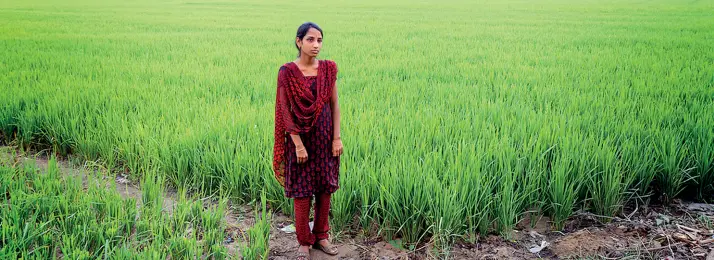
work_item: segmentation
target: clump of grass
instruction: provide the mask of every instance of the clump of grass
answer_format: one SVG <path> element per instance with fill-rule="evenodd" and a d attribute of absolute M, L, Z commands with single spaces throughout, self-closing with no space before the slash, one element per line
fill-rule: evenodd
<path fill-rule="evenodd" d="M 695 137 L 689 140 L 691 144 L 689 145 L 694 149 L 695 165 L 696 169 L 694 170 L 697 183 L 698 183 L 698 193 L 699 199 L 706 200 L 711 203 L 714 192 L 714 129 L 712 128 L 705 129 L 701 127 L 698 127 L 694 129 Z"/>
<path fill-rule="evenodd" d="M 562 230 L 567 219 L 572 215 L 582 183 L 582 176 L 578 176 L 569 157 L 569 152 L 565 152 L 554 161 L 551 169 L 548 192 L 550 205 L 551 218 L 557 230 Z"/>
<path fill-rule="evenodd" d="M 497 163 L 494 172 L 498 172 L 498 179 L 495 191 L 495 200 L 494 204 L 496 223 L 496 230 L 507 237 L 510 231 L 520 219 L 529 195 L 526 191 L 532 191 L 536 189 L 529 189 L 528 186 L 533 185 L 520 183 L 525 173 L 524 169 L 525 165 L 523 160 L 519 160 L 516 153 L 506 138 L 491 148 L 499 150 L 495 159 Z"/>
<path fill-rule="evenodd" d="M 409 172 L 408 177 L 397 174 L 407 165 L 393 165 L 388 168 L 381 178 L 377 199 L 378 199 L 377 210 L 374 214 L 374 218 L 380 221 L 380 233 L 388 240 L 402 239 L 405 244 L 416 243 L 425 235 L 429 227 L 426 216 L 428 213 L 428 201 L 432 199 L 430 194 L 424 190 L 433 190 L 434 181 L 431 177 L 423 178 L 419 178 L 420 173 L 416 171 Z M 433 187 L 425 189 L 427 187 Z"/>
<path fill-rule="evenodd" d="M 632 189 L 640 199 L 647 203 L 651 200 L 653 182 L 657 175 L 655 174 L 658 168 L 657 157 L 652 146 L 643 144 L 645 139 L 640 135 L 633 135 L 622 141 L 620 146 L 621 152 L 621 158 L 623 170 L 628 173 L 634 175 L 634 179 L 632 185 Z"/>
<path fill-rule="evenodd" d="M 685 184 L 695 178 L 689 174 L 695 169 L 688 166 L 688 147 L 679 134 L 668 132 L 656 132 L 659 136 L 658 139 L 663 140 L 656 148 L 657 158 L 659 159 L 658 163 L 659 167 L 656 178 L 661 189 L 664 201 L 669 202 L 678 195 L 681 191 L 685 189 Z"/>
<path fill-rule="evenodd" d="M 208 256 L 214 259 L 224 259 L 227 254 L 226 248 L 222 245 L 224 237 L 225 225 L 224 221 L 225 211 L 227 203 L 227 199 L 221 199 L 217 205 L 210 207 L 202 212 L 202 225 L 203 241 L 204 252 L 211 252 Z"/>
<path fill-rule="evenodd" d="M 269 252 L 270 229 L 271 225 L 272 213 L 267 210 L 267 205 L 265 193 L 262 193 L 261 198 L 260 209 L 256 208 L 255 211 L 255 223 L 244 235 L 244 242 L 240 244 L 240 251 L 243 259 L 262 259 L 264 260 L 268 258 Z"/>
<path fill-rule="evenodd" d="M 623 170 L 622 163 L 618 158 L 617 153 L 607 139 L 599 143 L 598 149 L 594 151 L 594 157 L 592 158 L 593 172 L 588 178 L 587 184 L 590 195 L 590 204 L 594 213 L 603 216 L 613 216 L 619 213 L 624 204 L 628 189 L 636 176 L 627 173 Z"/>

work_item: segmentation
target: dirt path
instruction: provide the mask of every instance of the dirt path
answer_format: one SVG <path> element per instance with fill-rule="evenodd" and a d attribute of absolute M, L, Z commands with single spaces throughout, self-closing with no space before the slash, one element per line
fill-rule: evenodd
<path fill-rule="evenodd" d="M 612 218 L 606 223 L 601 222 L 603 218 L 586 213 L 579 213 L 568 221 L 564 232 L 552 231 L 547 217 L 542 217 L 530 225 L 531 221 L 527 217 L 510 234 L 509 239 L 494 235 L 479 239 L 478 243 L 456 243 L 448 255 L 449 259 L 559 259 L 593 257 L 604 259 L 697 259 L 714 260 L 714 205 L 708 204 L 676 202 L 670 207 L 654 206 L 646 208 L 626 207 L 627 216 Z M 344 236 L 338 241 L 334 241 L 341 253 L 337 256 L 329 256 L 319 251 L 311 250 L 312 259 L 411 259 L 444 258 L 448 256 L 433 256 L 430 243 L 419 246 L 416 251 L 403 251 L 378 238 L 368 239 L 356 237 Z M 242 240 L 242 233 L 254 224 L 254 213 L 249 206 L 229 203 L 224 217 L 226 225 L 225 244 L 231 256 L 240 255 L 239 244 Z M 99 171 L 104 180 L 112 180 L 121 196 L 141 201 L 141 191 L 138 185 L 123 176 L 112 177 L 100 168 L 88 162 L 81 166 L 73 166 L 67 161 L 58 161 L 62 173 L 82 177 L 86 186 L 88 174 Z M 284 233 L 279 229 L 293 223 L 292 219 L 280 213 L 274 213 L 271 225 L 270 259 L 294 259 L 294 253 L 298 246 L 294 233 Z M 8 165 L 33 161 L 43 170 L 47 170 L 48 158 L 43 155 L 13 155 L 13 147 L 0 147 L 0 164 Z M 171 215 L 178 198 L 176 191 L 169 190 L 164 193 L 164 210 Z M 206 198 L 203 203 L 217 203 Z"/>

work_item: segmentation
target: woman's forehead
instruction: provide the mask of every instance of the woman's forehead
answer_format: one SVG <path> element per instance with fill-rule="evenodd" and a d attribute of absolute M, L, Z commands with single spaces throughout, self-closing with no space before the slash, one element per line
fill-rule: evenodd
<path fill-rule="evenodd" d="M 318 38 L 322 38 L 322 34 L 318 30 L 314 28 L 310 28 L 307 33 L 306 36 L 310 36 Z"/>

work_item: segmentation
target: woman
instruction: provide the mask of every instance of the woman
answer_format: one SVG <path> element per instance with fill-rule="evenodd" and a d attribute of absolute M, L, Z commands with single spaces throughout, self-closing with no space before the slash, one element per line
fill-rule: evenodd
<path fill-rule="evenodd" d="M 278 77 L 275 122 L 275 137 L 273 167 L 277 180 L 285 188 L 285 197 L 294 198 L 295 227 L 299 244 L 298 259 L 309 259 L 309 246 L 335 256 L 339 251 L 328 241 L 330 200 L 332 194 L 339 188 L 338 183 L 340 160 L 343 150 L 343 146 L 340 137 L 340 113 L 336 85 L 337 66 L 334 61 L 316 59 L 322 46 L 322 30 L 315 23 L 303 23 L 298 29 L 295 42 L 298 53 L 297 59 L 280 67 Z M 314 226 L 311 233 L 309 225 L 309 215 L 313 195 L 315 199 Z"/>

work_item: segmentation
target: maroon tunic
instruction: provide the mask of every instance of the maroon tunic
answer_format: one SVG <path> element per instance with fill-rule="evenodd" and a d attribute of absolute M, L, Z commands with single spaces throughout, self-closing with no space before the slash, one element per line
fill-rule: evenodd
<path fill-rule="evenodd" d="M 340 156 L 336 157 L 332 155 L 333 126 L 331 106 L 327 103 L 323 108 L 316 123 L 309 132 L 300 135 L 302 141 L 306 149 L 308 156 L 308 160 L 302 164 L 298 164 L 297 160 L 296 149 L 291 137 L 287 134 L 286 142 L 287 152 L 287 157 L 285 173 L 285 196 L 290 198 L 303 197 L 310 197 L 315 194 L 335 192 L 339 187 L 338 182 L 339 178 Z M 305 82 L 315 96 L 317 91 L 316 76 L 307 76 Z M 289 69 L 283 65 L 280 70 Z"/>

